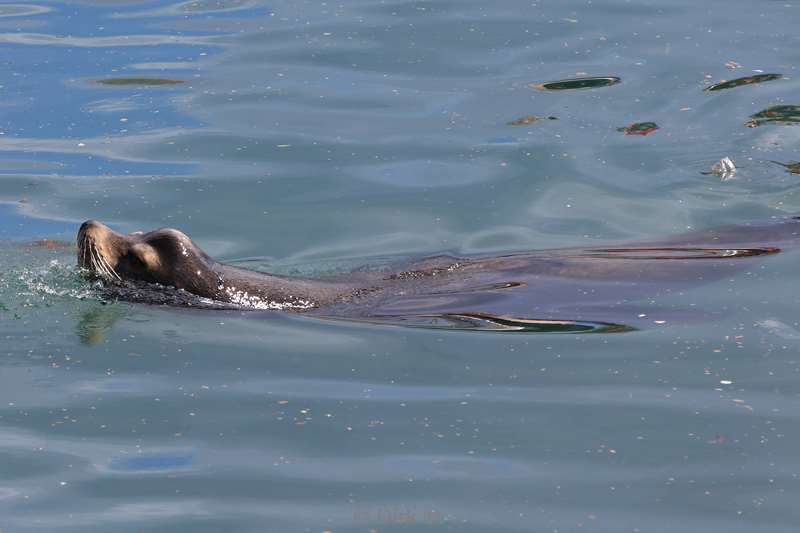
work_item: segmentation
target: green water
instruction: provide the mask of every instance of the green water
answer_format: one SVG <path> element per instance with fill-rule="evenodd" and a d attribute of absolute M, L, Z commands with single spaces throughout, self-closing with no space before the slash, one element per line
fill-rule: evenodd
<path fill-rule="evenodd" d="M 81 221 L 94 217 L 125 233 L 167 225 L 182 229 L 214 257 L 283 273 L 312 275 L 437 253 L 484 254 L 657 238 L 688 230 L 800 213 L 800 177 L 779 164 L 800 160 L 800 129 L 787 118 L 747 128 L 750 118 L 774 106 L 798 106 L 796 2 L 629 2 L 277 2 L 219 0 L 191 2 L 56 2 L 0 5 L 0 509 L 2 532 L 33 531 L 376 531 L 541 532 L 789 532 L 798 529 L 800 349 L 796 253 L 778 254 L 724 279 L 658 299 L 659 309 L 674 313 L 636 331 L 608 334 L 463 332 L 328 321 L 277 313 L 178 309 L 101 301 L 99 289 L 75 274 L 72 241 Z M 588 76 L 620 77 L 620 84 L 583 90 L 541 91 L 528 85 Z M 780 73 L 785 78 L 709 92 L 704 87 L 760 73 Z M 724 156 L 734 159 L 738 171 L 728 179 L 705 173 Z M 646 135 L 625 135 L 616 129 L 650 121 L 660 128 Z M 543 120 L 508 125 L 530 115 Z"/>

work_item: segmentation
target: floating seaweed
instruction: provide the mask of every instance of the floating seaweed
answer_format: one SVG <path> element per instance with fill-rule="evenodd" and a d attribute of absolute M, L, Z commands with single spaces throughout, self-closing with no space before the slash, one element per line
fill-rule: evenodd
<path fill-rule="evenodd" d="M 750 116 L 750 120 L 744 124 L 752 128 L 768 124 L 792 125 L 800 123 L 800 105 L 775 105 Z"/>
<path fill-rule="evenodd" d="M 755 84 L 768 81 L 783 79 L 783 74 L 770 73 L 768 74 L 761 74 L 739 78 L 714 84 L 705 88 L 704 91 L 716 91 L 739 87 L 739 86 Z"/>
<path fill-rule="evenodd" d="M 97 83 L 104 85 L 119 86 L 158 86 L 182 84 L 183 80 L 163 78 L 129 77 L 121 77 L 119 78 L 112 78 L 97 80 Z"/>
<path fill-rule="evenodd" d="M 617 128 L 617 131 L 625 133 L 627 135 L 636 135 L 645 136 L 659 129 L 658 125 L 654 122 L 640 122 L 638 123 L 633 123 L 627 126 L 623 127 Z"/>
<path fill-rule="evenodd" d="M 788 163 L 783 163 L 776 161 L 769 161 L 779 165 L 785 168 L 787 172 L 793 174 L 800 175 L 800 162 L 792 161 Z"/>
<path fill-rule="evenodd" d="M 606 77 L 587 77 L 567 79 L 537 83 L 528 84 L 528 87 L 541 90 L 566 90 L 589 89 L 604 87 L 614 85 L 621 82 L 620 77 L 608 76 Z"/>
<path fill-rule="evenodd" d="M 542 120 L 544 118 L 531 115 L 515 119 L 507 124 L 516 126 L 520 125 L 528 125 L 533 124 Z M 549 116 L 545 118 L 548 120 L 558 120 L 558 118 L 554 116 Z"/>

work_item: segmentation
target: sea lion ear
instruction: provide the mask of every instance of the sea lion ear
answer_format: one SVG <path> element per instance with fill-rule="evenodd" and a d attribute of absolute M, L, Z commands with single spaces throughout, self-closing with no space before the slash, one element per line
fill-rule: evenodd
<path fill-rule="evenodd" d="M 161 262 L 159 254 L 151 245 L 144 243 L 136 243 L 131 248 L 131 252 L 136 259 L 142 263 L 148 270 L 153 271 L 159 269 L 161 266 Z"/>

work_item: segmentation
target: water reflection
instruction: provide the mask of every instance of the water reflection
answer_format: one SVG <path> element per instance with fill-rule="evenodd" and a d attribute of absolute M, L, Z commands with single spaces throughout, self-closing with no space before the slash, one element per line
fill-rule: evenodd
<path fill-rule="evenodd" d="M 458 331 L 535 333 L 555 334 L 564 333 L 619 333 L 635 331 L 636 328 L 622 324 L 587 321 L 522 318 L 510 316 L 497 316 L 484 313 L 443 313 L 439 314 L 397 315 L 374 316 L 363 319 L 330 318 L 334 320 L 348 320 L 379 325 L 390 325 L 414 328 L 453 330 Z"/>
<path fill-rule="evenodd" d="M 95 346 L 101 344 L 105 339 L 107 334 L 113 327 L 116 322 L 125 315 L 125 311 L 118 305 L 108 305 L 104 303 L 98 303 L 83 313 L 80 319 L 76 325 L 76 332 L 82 344 L 90 346 Z"/>

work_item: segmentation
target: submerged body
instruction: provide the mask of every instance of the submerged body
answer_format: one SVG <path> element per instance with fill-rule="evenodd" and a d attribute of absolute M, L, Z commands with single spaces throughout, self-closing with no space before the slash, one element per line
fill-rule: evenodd
<path fill-rule="evenodd" d="M 249 270 L 215 261 L 179 230 L 161 229 L 146 233 L 122 235 L 95 221 L 86 221 L 78 233 L 78 265 L 100 276 L 111 286 L 143 283 L 179 289 L 178 293 L 241 308 L 295 311 L 332 318 L 424 326 L 534 330 L 563 327 L 567 330 L 623 330 L 641 321 L 644 307 L 651 308 L 655 300 L 670 293 L 731 275 L 761 257 L 776 253 L 800 241 L 800 221 L 794 218 L 720 228 L 660 240 L 602 247 L 547 250 L 496 256 L 438 256 L 408 263 L 393 269 L 321 278 L 285 277 Z M 163 300 L 136 289 L 117 293 L 133 300 L 193 304 L 185 299 Z"/>

